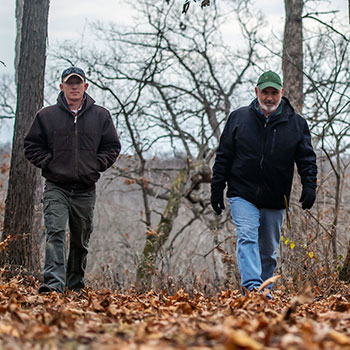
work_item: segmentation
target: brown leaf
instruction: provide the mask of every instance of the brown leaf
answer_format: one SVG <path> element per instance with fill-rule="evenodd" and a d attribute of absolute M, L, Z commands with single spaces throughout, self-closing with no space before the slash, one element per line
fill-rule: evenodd
<path fill-rule="evenodd" d="M 264 349 L 264 346 L 252 338 L 245 332 L 242 330 L 229 330 L 227 334 L 227 340 L 225 345 L 225 349 L 228 350 L 237 350 L 239 346 L 240 347 L 246 349 L 253 350 L 257 350 Z"/>
<path fill-rule="evenodd" d="M 202 0 L 201 7 L 202 8 L 203 8 L 210 5 L 210 0 Z"/>
<path fill-rule="evenodd" d="M 183 313 L 188 315 L 192 313 L 193 312 L 193 308 L 191 304 L 187 302 L 184 302 L 177 304 L 177 310 L 181 310 L 182 312 Z"/>
<path fill-rule="evenodd" d="M 96 312 L 102 312 L 104 311 L 104 307 L 102 306 L 100 301 L 98 300 L 93 300 L 92 305 L 93 310 Z"/>
<path fill-rule="evenodd" d="M 276 280 L 278 280 L 281 276 L 279 275 L 275 275 L 277 276 L 274 276 L 266 280 L 262 283 L 258 289 L 258 291 L 261 291 L 262 290 L 270 284 L 276 282 Z"/>
<path fill-rule="evenodd" d="M 119 308 L 116 306 L 118 305 L 112 304 L 108 306 L 107 311 L 110 315 L 115 316 L 119 313 Z"/>
<path fill-rule="evenodd" d="M 300 294 L 299 294 L 293 298 L 290 304 L 289 308 L 286 309 L 284 315 L 284 320 L 288 320 L 292 314 L 296 311 L 297 306 L 307 303 L 311 303 L 313 299 L 312 290 L 310 283 L 306 283 Z"/>
<path fill-rule="evenodd" d="M 1 322 L 0 325 L 0 335 L 4 334 L 5 335 L 9 335 L 15 337 L 20 337 L 20 335 L 17 329 L 13 326 L 7 323 Z"/>
<path fill-rule="evenodd" d="M 350 314 L 346 313 L 342 313 L 335 311 L 328 311 L 330 312 L 323 313 L 319 313 L 318 315 L 318 319 L 323 321 L 328 320 L 350 320 Z"/>
<path fill-rule="evenodd" d="M 337 344 L 342 345 L 350 345 L 350 337 L 349 337 L 346 335 L 341 333 L 334 330 L 330 330 L 328 334 L 328 337 L 336 342 Z"/>

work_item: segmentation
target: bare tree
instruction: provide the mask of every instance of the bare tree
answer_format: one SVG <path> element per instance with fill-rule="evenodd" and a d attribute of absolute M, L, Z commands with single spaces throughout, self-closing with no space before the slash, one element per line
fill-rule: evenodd
<path fill-rule="evenodd" d="M 303 93 L 303 34 L 302 15 L 304 3 L 304 0 L 285 0 L 285 23 L 283 45 L 283 58 L 282 62 L 284 82 L 286 89 L 285 95 L 288 97 L 291 103 L 296 110 L 297 113 L 301 113 L 304 100 Z"/>
<path fill-rule="evenodd" d="M 319 173 L 318 180 L 317 201 L 312 211 L 306 213 L 301 210 L 298 200 L 301 193 L 295 192 L 291 204 L 293 209 L 298 215 L 292 215 L 292 227 L 286 234 L 289 242 L 299 242 L 299 247 L 288 252 L 288 262 L 284 260 L 284 266 L 290 264 L 290 269 L 286 275 L 297 275 L 295 280 L 311 279 L 318 284 L 322 270 L 325 276 L 331 276 L 339 266 L 341 262 L 340 258 L 346 248 L 344 243 L 349 239 L 347 234 L 348 228 L 347 220 L 348 210 L 347 201 L 349 161 L 349 146 L 348 139 L 350 135 L 348 116 L 350 111 L 349 94 L 349 67 L 350 63 L 348 55 L 349 43 L 345 35 L 338 33 L 334 29 L 330 20 L 327 26 L 322 24 L 316 29 L 310 27 L 304 30 L 304 66 L 303 70 L 304 78 L 304 102 L 303 115 L 308 121 L 313 137 L 313 142 L 318 155 Z M 296 184 L 295 188 L 300 191 L 300 185 Z"/>
<path fill-rule="evenodd" d="M 38 254 L 35 239 L 36 232 L 34 227 L 35 205 L 38 198 L 36 191 L 40 182 L 40 175 L 36 169 L 25 160 L 23 152 L 23 139 L 37 110 L 42 107 L 43 102 L 44 80 L 49 1 L 25 0 L 23 4 L 23 12 L 20 17 L 21 28 L 17 35 L 21 38 L 16 40 L 19 44 L 17 75 L 17 102 L 9 181 L 6 202 L 4 222 L 4 228 L 2 239 L 9 242 L 2 262 L 11 265 L 20 265 L 31 271 L 38 271 Z"/>
<path fill-rule="evenodd" d="M 316 136 L 315 140 L 319 145 L 328 160 L 335 179 L 335 186 L 333 214 L 333 219 L 331 223 L 332 245 L 333 257 L 337 260 L 337 224 L 342 198 L 342 191 L 346 170 L 349 164 L 344 156 L 349 148 L 348 139 L 350 135 L 350 125 L 347 117 L 350 109 L 349 98 L 349 77 L 350 77 L 348 52 L 349 48 L 349 42 L 342 37 L 331 33 L 328 29 L 319 38 L 315 44 L 318 48 L 317 54 L 311 52 L 311 48 L 309 44 L 307 46 L 309 59 L 307 76 L 309 81 L 306 92 L 313 100 L 312 115 L 314 128 L 313 131 Z"/>
<path fill-rule="evenodd" d="M 15 111 L 16 97 L 13 79 L 11 75 L 2 75 L 0 82 L 0 117 L 1 127 L 3 120 L 10 120 L 15 118 Z"/>
<path fill-rule="evenodd" d="M 26 0 L 16 0 L 16 11 L 15 9 L 16 15 L 16 28 L 17 32 L 15 46 L 15 53 L 16 51 L 15 60 L 15 72 L 16 76 L 15 77 L 15 82 L 17 86 L 18 82 L 18 69 L 20 57 L 20 51 L 21 45 L 22 35 L 23 13 L 24 1 Z"/>

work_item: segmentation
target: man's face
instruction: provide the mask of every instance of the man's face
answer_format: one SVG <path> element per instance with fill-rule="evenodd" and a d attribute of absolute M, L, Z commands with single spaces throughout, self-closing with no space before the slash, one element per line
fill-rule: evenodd
<path fill-rule="evenodd" d="M 265 115 L 269 115 L 275 112 L 277 109 L 281 101 L 284 91 L 284 89 L 280 90 L 277 89 L 273 87 L 268 87 L 262 90 L 261 91 L 259 87 L 255 87 L 255 90 L 259 105 L 260 108 L 264 114 Z"/>
<path fill-rule="evenodd" d="M 75 76 L 71 76 L 67 81 L 60 84 L 60 88 L 63 92 L 68 103 L 82 101 L 84 93 L 87 89 L 88 85 L 87 83 L 82 81 L 79 77 Z"/>

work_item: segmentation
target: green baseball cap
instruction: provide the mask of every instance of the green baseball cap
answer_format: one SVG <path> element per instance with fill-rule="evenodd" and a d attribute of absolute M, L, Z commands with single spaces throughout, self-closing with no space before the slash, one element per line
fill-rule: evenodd
<path fill-rule="evenodd" d="M 270 70 L 271 71 L 264 72 L 259 78 L 257 84 L 261 91 L 262 90 L 268 87 L 272 87 L 277 89 L 278 90 L 282 90 L 282 82 L 280 76 L 276 73 Z"/>

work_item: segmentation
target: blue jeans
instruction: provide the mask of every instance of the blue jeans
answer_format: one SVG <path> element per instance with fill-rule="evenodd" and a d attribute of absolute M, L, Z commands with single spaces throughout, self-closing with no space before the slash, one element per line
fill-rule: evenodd
<path fill-rule="evenodd" d="M 254 288 L 258 288 L 264 281 L 273 276 L 276 266 L 277 251 L 280 240 L 280 231 L 283 221 L 285 209 L 265 209 L 267 208 L 258 209 L 255 205 L 240 197 L 231 197 L 229 200 L 232 217 L 236 227 L 237 239 L 237 247 L 236 249 L 237 261 L 241 277 L 241 285 L 250 290 Z M 267 288 L 272 289 L 272 283 Z"/>

